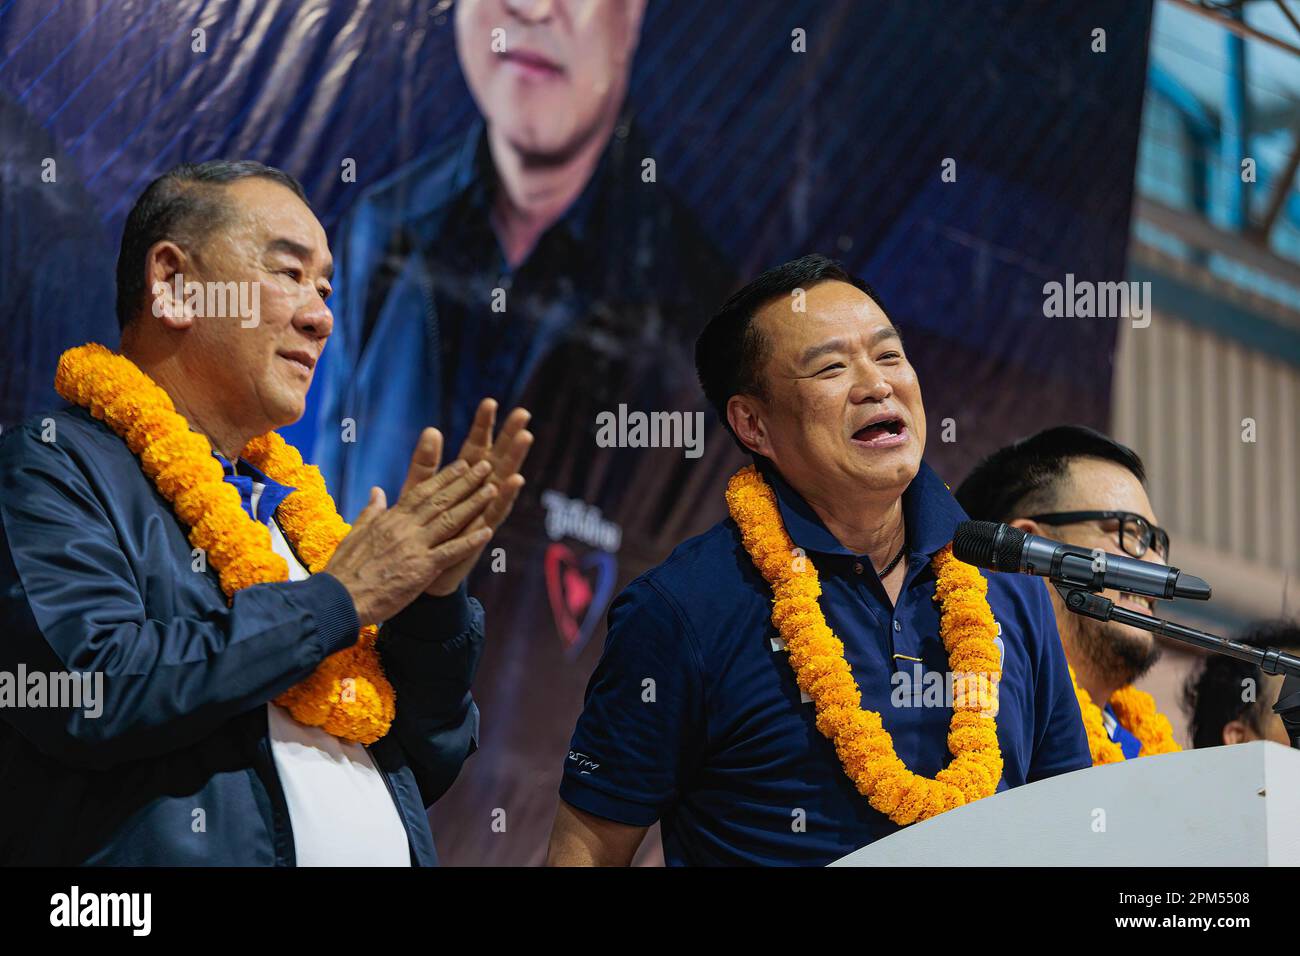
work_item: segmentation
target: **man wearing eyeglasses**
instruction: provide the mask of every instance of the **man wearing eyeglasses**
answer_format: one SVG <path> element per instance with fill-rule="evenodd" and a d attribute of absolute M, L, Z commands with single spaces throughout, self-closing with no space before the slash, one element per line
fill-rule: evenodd
<path fill-rule="evenodd" d="M 972 519 L 1006 522 L 1033 534 L 1092 549 L 1097 548 L 1155 563 L 1169 563 L 1169 536 L 1158 526 L 1145 486 L 1145 468 L 1133 450 L 1092 429 L 1079 426 L 1052 427 L 995 452 L 977 466 L 956 491 L 956 498 Z M 1119 745 L 1126 760 L 1140 755 L 1142 744 L 1133 732 L 1122 724 L 1110 700 L 1149 671 L 1161 654 L 1161 647 L 1150 632 L 1117 622 L 1101 622 L 1069 612 L 1053 587 L 1048 586 L 1067 660 L 1075 672 L 1076 683 L 1101 709 L 1103 726 L 1111 741 Z M 1155 600 L 1108 590 L 1103 595 L 1134 611 L 1151 614 Z"/>

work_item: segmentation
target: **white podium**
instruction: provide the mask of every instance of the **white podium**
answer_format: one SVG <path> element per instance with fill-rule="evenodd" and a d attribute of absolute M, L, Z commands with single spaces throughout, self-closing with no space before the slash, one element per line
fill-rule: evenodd
<path fill-rule="evenodd" d="M 913 866 L 977 864 L 999 866 L 1243 866 L 1300 864 L 1300 751 L 1263 741 L 1155 756 L 1073 772 L 1003 792 L 911 826 L 856 851 L 831 864 L 835 866 Z"/>

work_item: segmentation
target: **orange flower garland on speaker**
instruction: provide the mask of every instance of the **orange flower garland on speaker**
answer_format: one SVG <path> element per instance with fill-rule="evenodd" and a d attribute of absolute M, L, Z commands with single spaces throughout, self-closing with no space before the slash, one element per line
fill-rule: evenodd
<path fill-rule="evenodd" d="M 950 545 L 933 558 L 937 579 L 935 600 L 941 603 L 940 630 L 953 675 L 965 675 L 956 695 L 947 742 L 954 760 L 932 780 L 911 772 L 897 756 L 879 713 L 861 709 L 861 695 L 844 654 L 844 646 L 828 626 L 817 600 L 821 592 L 817 571 L 807 558 L 794 558 L 795 548 L 783 525 L 773 491 L 752 465 L 732 476 L 726 494 L 730 514 L 740 528 L 745 549 L 774 592 L 772 622 L 784 640 L 799 688 L 813 698 L 818 731 L 832 741 L 846 774 L 874 808 L 902 826 L 993 794 L 1004 769 L 993 714 L 1001 668 L 1000 654 L 994 642 L 998 629 L 987 601 L 987 582 L 975 568 L 952 557 Z"/>
<path fill-rule="evenodd" d="M 94 343 L 65 351 L 59 362 L 54 386 L 61 396 L 105 422 L 140 459 L 141 467 L 189 530 L 189 542 L 206 553 L 228 598 L 247 586 L 289 580 L 287 563 L 271 549 L 270 529 L 245 513 L 238 490 L 227 481 L 206 437 L 192 430 L 167 393 L 127 358 Z M 383 672 L 376 645 L 377 626 L 363 626 L 356 644 L 324 659 L 311 675 L 275 699 L 297 720 L 349 741 L 370 744 L 385 736 L 395 716 L 395 692 Z M 249 441 L 242 455 L 274 480 L 296 488 L 278 507 L 282 534 L 312 574 L 321 571 L 351 527 L 339 516 L 318 469 L 304 464 L 298 452 L 273 431 Z"/>

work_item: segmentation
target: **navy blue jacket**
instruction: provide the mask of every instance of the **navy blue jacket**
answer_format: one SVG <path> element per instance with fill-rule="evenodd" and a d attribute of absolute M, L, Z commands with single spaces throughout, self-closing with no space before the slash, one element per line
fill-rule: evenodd
<path fill-rule="evenodd" d="M 211 566 L 197 570 L 185 529 L 122 440 L 84 410 L 71 406 L 0 435 L 0 673 L 102 672 L 102 714 L 88 717 L 86 709 L 0 706 L 0 864 L 221 865 L 294 865 L 295 853 L 287 805 L 272 761 L 265 703 L 310 674 L 325 656 L 355 643 L 359 622 L 349 594 L 338 580 L 321 572 L 304 581 L 259 585 L 240 590 L 229 603 Z M 478 712 L 469 688 L 483 645 L 483 609 L 462 590 L 444 599 L 422 597 L 381 628 L 379 648 L 399 703 L 391 732 L 368 748 L 394 796 L 417 865 L 437 864 L 426 808 L 445 792 L 477 744 Z"/>

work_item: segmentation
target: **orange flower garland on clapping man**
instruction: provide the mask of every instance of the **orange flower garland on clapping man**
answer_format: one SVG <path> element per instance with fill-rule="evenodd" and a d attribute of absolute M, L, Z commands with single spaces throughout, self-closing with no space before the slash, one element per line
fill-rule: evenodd
<path fill-rule="evenodd" d="M 949 546 L 932 559 L 937 578 L 935 599 L 941 604 L 940 632 L 954 675 L 967 675 L 954 703 L 947 743 L 954 760 L 932 780 L 911 772 L 898 757 L 878 712 L 864 710 L 842 643 L 828 626 L 817 600 L 821 592 L 817 571 L 808 559 L 793 561 L 794 545 L 784 527 L 773 491 L 752 465 L 732 476 L 726 494 L 730 514 L 740 529 L 745 549 L 774 593 L 772 621 L 784 640 L 799 688 L 814 700 L 817 730 L 833 742 L 844 770 L 871 806 L 901 825 L 927 819 L 951 808 L 994 794 L 1004 765 L 988 700 L 995 700 L 1001 664 L 996 644 L 997 626 L 987 601 L 987 582 L 975 568 L 953 558 Z"/>
<path fill-rule="evenodd" d="M 227 481 L 206 437 L 191 430 L 185 418 L 177 412 L 169 395 L 128 359 L 95 343 L 65 351 L 58 365 L 55 386 L 60 395 L 105 422 L 139 458 L 144 471 L 189 530 L 188 540 L 207 555 L 228 598 L 247 586 L 289 580 L 287 562 L 272 550 L 269 527 L 248 517 L 237 489 Z M 377 627 L 363 626 L 357 643 L 324 659 L 312 674 L 274 700 L 298 721 L 349 741 L 370 744 L 385 736 L 395 716 L 395 692 L 383 672 L 376 645 Z M 295 488 L 278 507 L 282 534 L 312 574 L 321 570 L 351 528 L 338 514 L 318 469 L 304 464 L 299 454 L 273 431 L 250 441 L 242 455 L 272 479 Z"/>

